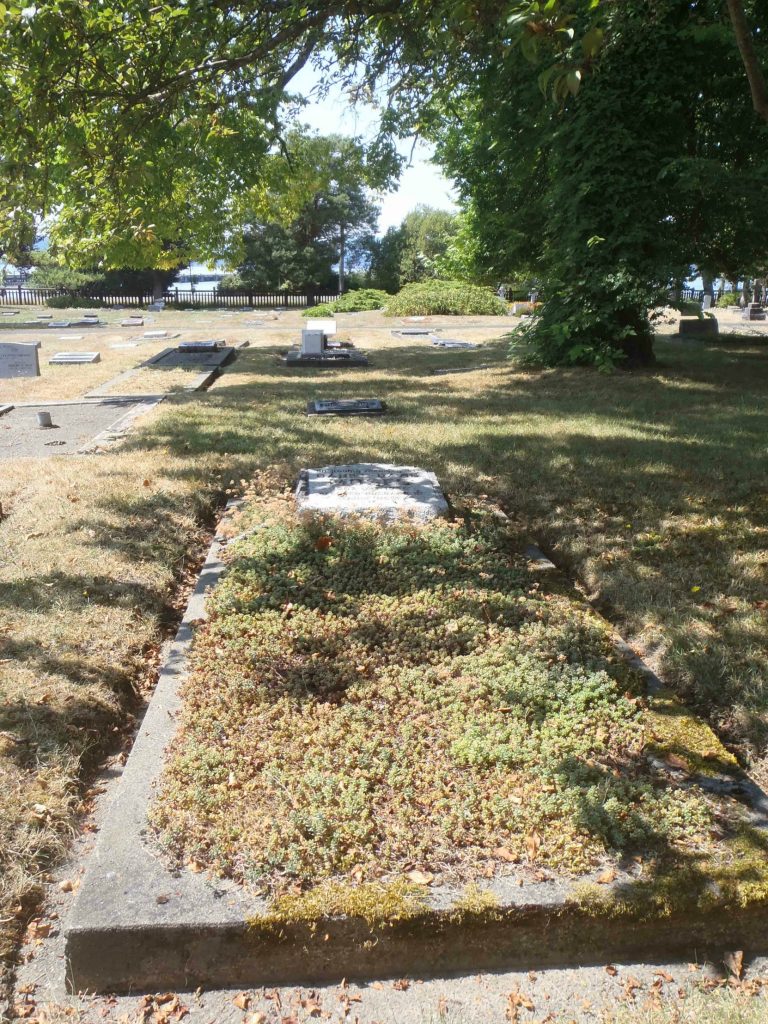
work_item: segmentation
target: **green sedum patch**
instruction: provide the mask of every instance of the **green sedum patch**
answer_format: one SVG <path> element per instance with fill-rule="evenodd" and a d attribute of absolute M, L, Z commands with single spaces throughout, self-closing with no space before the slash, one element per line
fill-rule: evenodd
<path fill-rule="evenodd" d="M 651 850 L 659 856 L 709 845 L 714 814 L 708 797 L 649 769 L 646 746 L 655 739 L 646 726 L 644 702 L 627 689 L 628 668 L 616 659 L 606 624 L 587 608 L 538 580 L 498 526 L 481 523 L 383 527 L 364 522 L 302 521 L 293 515 L 290 499 L 253 501 L 237 526 L 252 532 L 232 550 L 230 569 L 209 600 L 210 621 L 197 632 L 180 731 L 152 817 L 164 844 L 179 862 L 193 862 L 274 892 L 298 881 L 315 885 L 346 875 L 358 882 L 405 875 L 413 867 L 465 882 L 478 878 L 502 846 L 504 858 L 578 873 L 612 855 Z"/>

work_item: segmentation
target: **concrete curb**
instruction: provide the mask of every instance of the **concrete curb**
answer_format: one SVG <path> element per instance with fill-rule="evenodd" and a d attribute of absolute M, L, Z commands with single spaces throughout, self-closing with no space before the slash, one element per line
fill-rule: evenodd
<path fill-rule="evenodd" d="M 164 400 L 164 395 L 158 396 L 147 396 L 108 427 L 78 449 L 76 454 L 81 455 L 91 454 L 105 447 L 120 441 L 133 426 L 137 418 L 152 410 Z"/>
<path fill-rule="evenodd" d="M 175 638 L 168 649 L 157 685 L 64 930 L 68 988 L 74 991 L 146 991 L 338 981 L 343 978 L 443 974 L 454 971 L 546 967 L 633 959 L 722 957 L 724 950 L 738 948 L 750 955 L 768 952 L 768 906 L 760 905 L 736 913 L 697 909 L 644 920 L 640 909 L 637 917 L 596 913 L 578 900 L 578 885 L 595 881 L 595 873 L 574 881 L 546 880 L 525 884 L 512 875 L 495 878 L 482 885 L 496 899 L 491 909 L 466 909 L 461 892 L 446 886 L 425 889 L 426 905 L 414 916 L 375 925 L 354 917 L 331 917 L 276 926 L 263 919 L 269 908 L 266 900 L 247 895 L 238 885 L 187 871 L 172 874 L 148 837 L 147 808 L 162 772 L 166 748 L 173 738 L 194 624 L 205 618 L 204 598 L 223 573 L 223 538 L 216 536 Z M 598 891 L 632 899 L 637 878 L 635 865 Z M 526 553 L 544 569 L 557 569 L 536 547 Z"/>

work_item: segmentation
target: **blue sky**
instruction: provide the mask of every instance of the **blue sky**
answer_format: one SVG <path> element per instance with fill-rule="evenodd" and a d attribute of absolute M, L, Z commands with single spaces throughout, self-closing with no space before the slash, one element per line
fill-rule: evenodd
<path fill-rule="evenodd" d="M 403 170 L 397 191 L 382 197 L 379 230 L 382 234 L 388 227 L 399 225 L 406 213 L 420 203 L 444 209 L 455 209 L 455 195 L 452 185 L 430 161 L 432 147 L 422 142 L 417 143 L 411 158 L 412 140 L 402 140 L 398 148 L 403 156 L 410 158 L 410 165 Z M 366 106 L 351 107 L 340 88 L 332 89 L 326 98 L 319 99 L 311 92 L 317 86 L 318 76 L 312 67 L 305 67 L 291 82 L 289 91 L 308 96 L 311 102 L 301 113 L 300 120 L 321 134 L 339 133 L 370 140 L 376 129 L 376 111 Z"/>

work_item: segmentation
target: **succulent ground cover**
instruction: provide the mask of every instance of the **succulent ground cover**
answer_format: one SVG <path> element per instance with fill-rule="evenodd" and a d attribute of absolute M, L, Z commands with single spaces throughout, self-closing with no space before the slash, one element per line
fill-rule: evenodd
<path fill-rule="evenodd" d="M 466 508 L 460 520 L 435 524 L 382 526 L 360 521 L 300 519 L 290 497 L 274 496 L 254 497 L 236 526 L 248 535 L 233 546 L 228 572 L 209 600 L 210 620 L 197 633 L 181 728 L 153 816 L 165 847 L 177 858 L 279 893 L 288 886 L 345 877 L 355 884 L 388 877 L 471 881 L 513 864 L 575 875 L 615 858 L 638 856 L 668 860 L 712 851 L 718 839 L 740 829 L 741 811 L 689 784 L 691 774 L 734 770 L 735 763 L 706 725 L 694 721 L 667 695 L 649 701 L 642 680 L 616 655 L 608 626 L 567 586 L 542 576 L 516 548 L 506 526 L 485 507 Z M 670 777 L 669 766 L 683 772 L 685 784 Z"/>

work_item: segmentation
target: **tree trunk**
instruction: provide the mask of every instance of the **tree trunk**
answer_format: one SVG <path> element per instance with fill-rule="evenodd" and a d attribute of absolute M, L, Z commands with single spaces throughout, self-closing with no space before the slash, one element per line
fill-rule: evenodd
<path fill-rule="evenodd" d="M 339 293 L 343 294 L 345 290 L 345 225 L 342 223 L 340 227 L 340 247 L 339 270 L 338 276 L 339 280 Z"/>
<path fill-rule="evenodd" d="M 626 338 L 622 343 L 621 348 L 627 358 L 618 365 L 623 369 L 636 369 L 656 365 L 656 357 L 653 347 L 653 336 L 644 334 Z"/>
<path fill-rule="evenodd" d="M 758 116 L 768 123 L 768 89 L 762 69 L 755 50 L 752 35 L 747 20 L 742 0 L 725 0 L 734 32 L 737 44 L 748 79 L 753 106 Z"/>
<path fill-rule="evenodd" d="M 165 275 L 163 271 L 155 269 L 152 270 L 153 293 L 153 299 L 156 300 L 162 299 L 165 292 Z"/>

